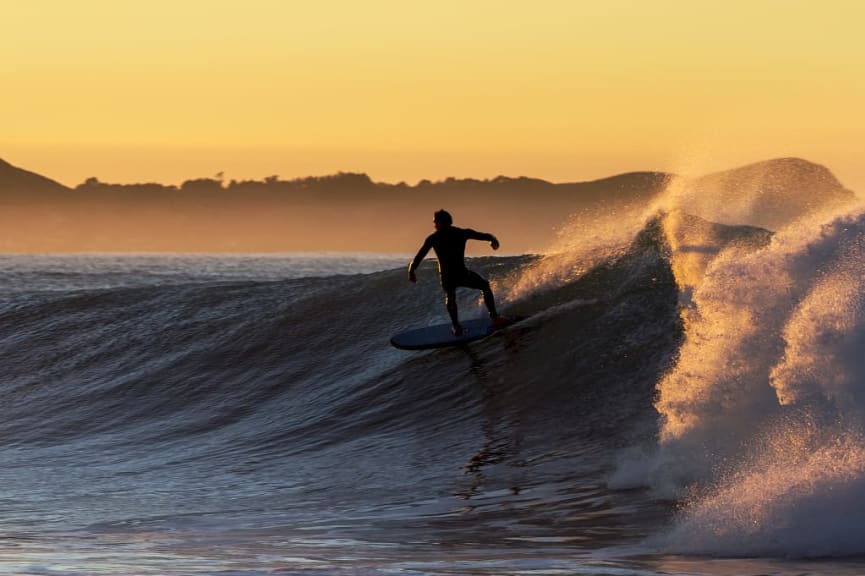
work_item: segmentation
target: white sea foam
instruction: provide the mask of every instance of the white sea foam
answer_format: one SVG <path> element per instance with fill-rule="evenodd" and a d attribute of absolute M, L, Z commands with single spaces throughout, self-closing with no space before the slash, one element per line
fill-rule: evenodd
<path fill-rule="evenodd" d="M 861 352 L 865 343 L 865 272 L 865 211 L 858 208 L 827 218 L 815 215 L 800 218 L 776 233 L 771 242 L 761 249 L 730 248 L 713 252 L 698 266 L 677 264 L 676 239 L 671 239 L 673 267 L 681 288 L 688 296 L 681 311 L 686 334 L 676 363 L 659 383 L 656 407 L 661 421 L 657 445 L 624 451 L 609 486 L 616 488 L 649 485 L 661 496 L 683 498 L 685 505 L 671 530 L 653 542 L 669 552 L 734 555 L 827 556 L 862 555 L 865 547 L 858 530 L 865 518 L 865 360 Z"/>

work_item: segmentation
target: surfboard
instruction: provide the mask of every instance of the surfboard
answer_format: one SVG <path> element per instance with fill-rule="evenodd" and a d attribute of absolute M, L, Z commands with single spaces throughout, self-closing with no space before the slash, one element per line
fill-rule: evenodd
<path fill-rule="evenodd" d="M 487 337 L 526 318 L 524 317 L 505 317 L 506 322 L 494 326 L 489 318 L 485 317 L 460 322 L 464 332 L 459 336 L 455 336 L 452 331 L 452 325 L 448 323 L 417 328 L 396 334 L 390 340 L 391 345 L 398 349 L 409 350 L 418 350 L 456 346 L 479 340 Z"/>

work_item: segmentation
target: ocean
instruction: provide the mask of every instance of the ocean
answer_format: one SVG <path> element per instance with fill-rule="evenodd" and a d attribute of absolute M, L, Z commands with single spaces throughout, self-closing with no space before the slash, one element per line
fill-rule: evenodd
<path fill-rule="evenodd" d="M 530 318 L 468 347 L 422 352 L 393 350 L 387 340 L 396 331 L 447 320 L 433 262 L 424 262 L 416 286 L 406 281 L 407 256 L 359 254 L 2 256 L 0 264 L 0 573 L 20 575 L 457 575 L 818 575 L 865 574 L 865 272 L 865 212 L 854 209 L 795 222 L 774 234 L 744 225 L 719 225 L 675 211 L 577 226 L 546 254 L 472 258 L 469 265 L 492 280 L 502 311 Z M 460 292 L 463 317 L 483 314 L 477 292 Z"/>

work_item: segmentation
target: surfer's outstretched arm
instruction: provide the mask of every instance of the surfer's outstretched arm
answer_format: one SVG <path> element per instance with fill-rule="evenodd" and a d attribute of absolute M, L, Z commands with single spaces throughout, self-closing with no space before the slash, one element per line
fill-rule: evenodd
<path fill-rule="evenodd" d="M 488 241 L 493 249 L 493 250 L 497 250 L 500 245 L 498 239 L 494 235 L 487 233 L 478 232 L 474 230 L 470 229 L 466 229 L 467 237 L 471 239 L 484 241 Z"/>

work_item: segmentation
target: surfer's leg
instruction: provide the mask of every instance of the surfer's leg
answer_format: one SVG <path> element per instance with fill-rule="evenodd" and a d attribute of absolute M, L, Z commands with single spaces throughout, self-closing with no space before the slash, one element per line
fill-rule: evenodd
<path fill-rule="evenodd" d="M 478 274 L 472 271 L 469 271 L 465 278 L 466 286 L 468 287 L 481 290 L 483 294 L 484 302 L 492 319 L 498 318 L 498 314 L 496 308 L 494 296 L 489 282 Z"/>
<path fill-rule="evenodd" d="M 458 336 L 462 334 L 462 329 L 459 321 L 456 294 L 456 286 L 445 286 L 446 303 L 446 307 L 452 322 L 454 334 Z"/>

